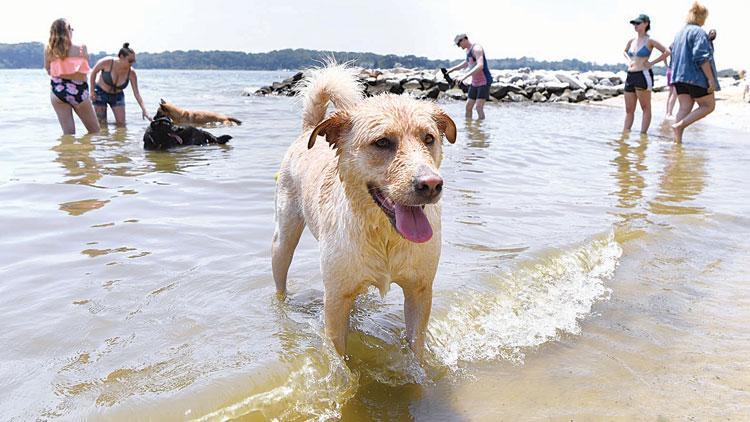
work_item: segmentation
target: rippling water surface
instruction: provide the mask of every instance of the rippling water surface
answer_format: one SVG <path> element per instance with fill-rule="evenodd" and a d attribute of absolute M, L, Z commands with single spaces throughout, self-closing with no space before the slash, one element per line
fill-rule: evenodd
<path fill-rule="evenodd" d="M 692 128 L 683 146 L 670 142 L 657 121 L 648 136 L 620 135 L 622 113 L 620 109 L 580 105 L 489 105 L 485 122 L 464 122 L 461 103 L 442 104 L 459 126 L 458 142 L 445 146 L 443 251 L 435 287 L 426 366 L 417 365 L 405 344 L 401 291 L 395 285 L 384 299 L 376 291 L 359 298 L 352 316 L 348 361 L 338 357 L 323 336 L 321 279 L 316 241 L 305 233 L 290 271 L 290 297 L 282 304 L 275 299 L 270 263 L 275 173 L 286 149 L 300 129 L 300 107 L 290 98 L 242 97 L 241 91 L 290 76 L 285 72 L 138 71 L 143 97 L 154 110 L 160 97 L 187 108 L 214 110 L 238 117 L 244 125 L 210 130 L 235 137 L 225 146 L 191 147 L 171 152 L 144 152 L 141 139 L 146 126 L 130 93 L 126 94 L 129 126 L 92 136 L 60 136 L 43 71 L 0 71 L 0 139 L 0 417 L 5 420 L 54 419 L 249 419 L 439 420 L 558 419 L 744 419 L 750 412 L 750 287 L 747 267 L 750 261 L 747 133 L 711 127 L 710 118 Z"/>

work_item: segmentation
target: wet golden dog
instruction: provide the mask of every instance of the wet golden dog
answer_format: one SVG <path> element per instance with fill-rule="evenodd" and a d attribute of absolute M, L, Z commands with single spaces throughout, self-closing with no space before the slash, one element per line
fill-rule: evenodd
<path fill-rule="evenodd" d="M 432 299 L 432 288 L 441 250 L 441 211 L 439 202 L 443 181 L 438 172 L 442 157 L 442 138 L 455 143 L 456 127 L 453 121 L 433 103 L 387 94 L 364 99 L 354 70 L 343 66 L 334 65 L 315 71 L 303 84 L 303 133 L 289 148 L 282 162 L 277 183 L 275 225 L 272 248 L 272 269 L 278 295 L 285 297 L 288 270 L 303 229 L 307 226 L 319 242 L 324 290 L 325 332 L 341 355 L 345 352 L 350 310 L 356 297 L 373 285 L 384 295 L 393 281 L 403 288 L 406 334 L 415 355 L 422 355 Z M 330 100 L 338 110 L 326 118 L 327 104 Z"/>
<path fill-rule="evenodd" d="M 219 113 L 204 111 L 190 111 L 177 107 L 161 98 L 160 104 L 155 117 L 167 116 L 177 125 L 200 125 L 212 123 L 220 123 L 228 125 L 232 123 L 239 125 L 243 122 L 239 120 Z"/>

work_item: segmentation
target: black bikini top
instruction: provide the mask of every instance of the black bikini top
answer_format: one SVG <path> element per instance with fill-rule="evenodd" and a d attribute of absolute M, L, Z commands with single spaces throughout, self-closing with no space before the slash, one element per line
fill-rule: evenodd
<path fill-rule="evenodd" d="M 130 69 L 129 68 L 128 73 L 124 83 L 118 86 L 114 84 L 111 73 L 114 65 L 114 59 L 112 59 L 111 64 L 109 70 L 101 72 L 101 76 L 103 81 L 108 85 L 112 87 L 117 91 L 119 90 L 122 91 L 128 86 L 129 82 Z"/>

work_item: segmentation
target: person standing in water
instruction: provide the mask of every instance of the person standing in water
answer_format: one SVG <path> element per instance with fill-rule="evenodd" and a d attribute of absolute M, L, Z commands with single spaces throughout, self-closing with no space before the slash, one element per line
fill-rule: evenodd
<path fill-rule="evenodd" d="M 673 83 L 676 89 L 679 107 L 675 122 L 672 126 L 675 141 L 681 143 L 685 128 L 708 115 L 715 110 L 715 99 L 714 92 L 720 90 L 713 54 L 713 49 L 707 33 L 701 28 L 705 23 L 708 13 L 707 8 L 696 1 L 689 10 L 686 25 L 676 36 L 674 42 L 674 52 L 671 64 Z M 693 106 L 697 103 L 698 107 L 693 111 Z"/>
<path fill-rule="evenodd" d="M 648 32 L 651 27 L 648 15 L 642 14 L 630 21 L 638 37 L 628 41 L 625 47 L 624 54 L 628 62 L 628 71 L 624 89 L 624 93 L 626 113 L 624 125 L 624 131 L 630 131 L 634 120 L 636 102 L 640 104 L 643 113 L 640 133 L 647 133 L 651 120 L 651 92 L 653 85 L 653 73 L 652 68 L 655 64 L 665 60 L 670 55 L 670 51 L 661 44 L 649 36 Z M 663 53 L 653 61 L 648 61 L 654 48 Z"/>
<path fill-rule="evenodd" d="M 451 68 L 447 72 L 448 74 L 454 71 L 468 67 L 469 69 L 466 73 L 456 78 L 456 82 L 460 83 L 469 78 L 473 79 L 469 88 L 466 106 L 466 118 L 471 119 L 473 115 L 473 109 L 476 105 L 476 108 L 479 120 L 483 120 L 485 116 L 483 109 L 485 103 L 489 98 L 490 86 L 492 82 L 492 78 L 483 48 L 478 44 L 470 42 L 467 35 L 463 33 L 455 36 L 454 41 L 457 46 L 467 51 L 465 60 L 461 63 Z"/>
<path fill-rule="evenodd" d="M 50 99 L 64 134 L 75 134 L 75 123 L 72 112 L 75 111 L 90 134 L 101 131 L 90 98 L 89 87 L 86 81 L 87 72 L 90 70 L 88 60 L 88 53 L 85 45 L 73 45 L 72 40 L 73 29 L 67 21 L 61 18 L 54 21 L 51 26 L 48 44 L 45 49 L 44 60 L 44 67 L 51 78 L 51 90 Z"/>
<path fill-rule="evenodd" d="M 142 118 L 152 120 L 146 110 L 138 88 L 137 73 L 132 66 L 136 61 L 135 52 L 129 47 L 129 43 L 124 43 L 117 57 L 104 57 L 97 62 L 90 74 L 90 84 L 95 87 L 91 95 L 97 116 L 101 124 L 106 125 L 107 119 L 107 106 L 110 106 L 115 117 L 116 126 L 125 126 L 126 121 L 124 91 L 128 85 L 132 86 L 133 93 L 142 111 Z"/>

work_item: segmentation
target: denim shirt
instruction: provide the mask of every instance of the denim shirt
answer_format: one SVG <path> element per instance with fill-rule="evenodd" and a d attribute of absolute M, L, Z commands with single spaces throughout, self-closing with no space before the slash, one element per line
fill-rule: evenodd
<path fill-rule="evenodd" d="M 713 48 L 705 31 L 699 26 L 692 24 L 688 24 L 676 35 L 671 53 L 671 61 L 672 83 L 685 83 L 702 87 L 708 89 L 708 81 L 704 73 L 699 66 L 709 60 L 714 77 L 716 91 L 720 91 L 714 59 Z"/>

